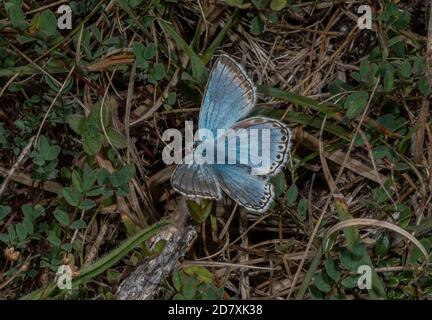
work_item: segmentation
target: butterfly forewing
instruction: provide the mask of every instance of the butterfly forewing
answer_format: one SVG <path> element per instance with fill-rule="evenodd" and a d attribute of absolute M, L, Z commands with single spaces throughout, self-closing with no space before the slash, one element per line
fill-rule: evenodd
<path fill-rule="evenodd" d="M 211 72 L 204 95 L 199 118 L 199 128 L 211 130 L 216 133 L 217 129 L 229 129 L 234 123 L 247 116 L 254 106 L 256 98 L 255 87 L 245 72 L 236 62 L 226 55 L 222 55 L 215 63 Z"/>

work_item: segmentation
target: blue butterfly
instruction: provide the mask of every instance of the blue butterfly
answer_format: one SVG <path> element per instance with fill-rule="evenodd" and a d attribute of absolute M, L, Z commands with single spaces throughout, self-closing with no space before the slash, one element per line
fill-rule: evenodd
<path fill-rule="evenodd" d="M 171 179 L 171 183 L 174 189 L 185 196 L 221 200 L 223 192 L 240 205 L 253 212 L 263 212 L 267 210 L 274 197 L 274 188 L 268 179 L 281 171 L 289 157 L 291 133 L 288 127 L 281 122 L 274 119 L 259 117 L 246 118 L 256 104 L 256 88 L 241 66 L 228 56 L 223 55 L 218 58 L 213 67 L 205 91 L 198 123 L 199 129 L 207 129 L 216 133 L 218 129 L 228 129 L 240 135 L 247 135 L 252 139 L 252 128 L 259 132 L 266 130 L 270 133 L 269 143 L 262 143 L 258 146 L 259 152 L 269 154 L 270 165 L 266 173 L 252 173 L 257 167 L 257 163 L 250 161 L 245 163 L 238 160 L 241 154 L 251 150 L 238 145 L 238 140 L 234 146 L 225 143 L 227 155 L 236 153 L 236 163 L 213 164 L 192 162 L 188 164 L 179 164 L 173 173 Z M 217 136 L 216 140 L 226 138 L 222 136 Z"/>

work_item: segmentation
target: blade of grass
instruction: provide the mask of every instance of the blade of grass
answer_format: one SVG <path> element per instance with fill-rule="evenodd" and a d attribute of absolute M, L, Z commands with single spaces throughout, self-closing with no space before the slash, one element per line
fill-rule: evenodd
<path fill-rule="evenodd" d="M 258 92 L 295 104 L 317 111 L 325 114 L 329 117 L 337 120 L 341 120 L 343 113 L 341 109 L 334 105 L 330 104 L 319 103 L 313 99 L 279 89 L 266 85 L 257 86 Z"/>
<path fill-rule="evenodd" d="M 202 56 L 202 60 L 204 64 L 207 64 L 208 62 L 212 57 L 217 48 L 218 48 L 225 37 L 225 36 L 231 27 L 232 24 L 238 12 L 238 9 L 235 9 L 233 13 L 226 23 L 222 29 L 214 39 Z"/>
<path fill-rule="evenodd" d="M 305 126 L 305 127 L 310 126 L 317 129 L 320 129 L 323 121 L 323 117 L 314 116 L 303 113 L 292 111 L 288 111 L 285 118 L 290 122 L 301 124 Z M 352 136 L 350 132 L 342 127 L 334 123 L 326 122 L 324 130 L 325 131 L 334 135 L 341 138 L 346 141 L 351 141 Z M 285 110 L 276 110 L 269 108 L 265 108 L 257 110 L 256 114 L 259 115 L 279 119 L 285 114 Z"/>
<path fill-rule="evenodd" d="M 204 64 L 202 60 L 180 35 L 165 21 L 159 20 L 161 26 L 174 40 L 179 48 L 183 50 L 189 57 L 191 61 L 192 70 L 192 74 L 195 79 L 200 81 L 203 80 L 206 69 Z"/>

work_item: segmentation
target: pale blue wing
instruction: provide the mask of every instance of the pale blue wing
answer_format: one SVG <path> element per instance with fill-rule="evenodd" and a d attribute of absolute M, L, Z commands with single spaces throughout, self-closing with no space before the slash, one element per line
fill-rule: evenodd
<path fill-rule="evenodd" d="M 242 165 L 214 165 L 214 171 L 217 176 L 220 187 L 233 201 L 237 202 L 242 206 L 251 211 L 258 212 L 263 212 L 267 210 L 274 197 L 273 186 L 265 179 L 263 177 L 251 175 L 251 170 L 248 166 Z"/>
<path fill-rule="evenodd" d="M 225 139 L 225 155 L 231 155 L 236 154 L 236 163 L 245 164 L 252 168 L 258 169 L 261 165 L 260 160 L 264 159 L 261 157 L 267 157 L 269 167 L 264 171 L 256 170 L 252 174 L 259 175 L 267 175 L 271 176 L 275 175 L 282 170 L 289 158 L 289 154 L 291 143 L 291 133 L 288 127 L 283 123 L 275 119 L 260 117 L 253 117 L 238 122 L 231 128 L 234 130 L 228 130 L 227 133 L 218 139 Z M 236 139 L 236 144 L 229 144 L 227 139 Z M 268 131 L 267 139 L 263 138 L 263 131 Z M 220 152 L 217 148 L 215 153 Z M 241 161 L 246 158 L 247 162 Z M 221 143 L 216 146 L 224 144 Z"/>
<path fill-rule="evenodd" d="M 256 97 L 256 91 L 254 85 L 245 72 L 236 62 L 226 55 L 222 55 L 215 63 L 210 74 L 204 95 L 199 117 L 199 128 L 212 130 L 216 134 L 217 129 L 225 129 L 229 128 L 242 118 L 246 117 L 255 105 Z"/>
<path fill-rule="evenodd" d="M 220 200 L 221 196 L 221 191 L 215 174 L 210 166 L 205 164 L 203 165 L 194 163 L 190 164 L 181 164 L 177 166 L 171 177 L 171 183 L 174 189 L 175 190 L 183 195 L 190 197 L 196 197 L 214 199 Z"/>

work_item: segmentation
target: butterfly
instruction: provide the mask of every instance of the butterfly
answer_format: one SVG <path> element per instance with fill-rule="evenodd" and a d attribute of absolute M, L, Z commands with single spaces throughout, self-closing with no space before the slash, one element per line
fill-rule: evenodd
<path fill-rule="evenodd" d="M 232 163 L 216 163 L 212 164 L 192 162 L 178 164 L 171 177 L 171 183 L 174 190 L 185 196 L 220 200 L 223 193 L 248 210 L 259 213 L 264 212 L 268 209 L 274 198 L 274 188 L 269 179 L 280 172 L 288 160 L 291 140 L 291 132 L 285 124 L 277 120 L 258 116 L 246 118 L 256 104 L 256 88 L 242 67 L 227 55 L 221 55 L 214 64 L 209 77 L 204 94 L 200 111 L 198 125 L 199 129 L 206 129 L 216 133 L 220 129 L 230 129 L 229 132 L 250 138 L 250 144 L 257 138 L 251 133 L 269 132 L 268 139 L 257 146 L 261 154 L 267 154 L 269 158 L 269 165 L 264 172 L 259 171 L 258 165 L 249 156 L 249 161 L 238 161 L 239 156 L 250 151 L 250 146 L 239 146 L 239 142 L 230 145 L 224 142 L 224 148 L 228 155 L 236 155 L 236 161 Z M 216 135 L 216 140 L 226 139 L 229 134 L 221 135 Z"/>

